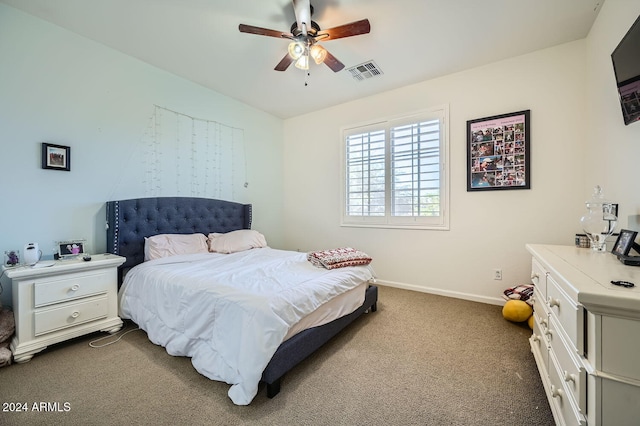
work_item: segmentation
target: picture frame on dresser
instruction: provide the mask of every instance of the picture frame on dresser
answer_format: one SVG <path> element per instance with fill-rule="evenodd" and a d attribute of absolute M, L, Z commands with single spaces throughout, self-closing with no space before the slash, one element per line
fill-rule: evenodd
<path fill-rule="evenodd" d="M 617 256 L 627 256 L 630 250 L 634 245 L 635 239 L 638 233 L 638 232 L 630 230 L 622 229 L 619 233 L 618 237 L 612 249 L 612 253 Z"/>
<path fill-rule="evenodd" d="M 43 142 L 41 146 L 41 165 L 42 169 L 50 169 L 55 170 L 70 171 L 70 147 L 66 146 L 47 143 Z"/>

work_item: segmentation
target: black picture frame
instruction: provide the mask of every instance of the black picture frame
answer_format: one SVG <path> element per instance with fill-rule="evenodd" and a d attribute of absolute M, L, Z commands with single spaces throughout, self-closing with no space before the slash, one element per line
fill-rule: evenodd
<path fill-rule="evenodd" d="M 66 146 L 47 143 L 42 143 L 41 152 L 41 165 L 42 169 L 60 170 L 65 171 L 70 171 L 70 147 Z"/>
<path fill-rule="evenodd" d="M 634 245 L 635 239 L 638 233 L 638 232 L 630 230 L 622 229 L 619 233 L 618 237 L 612 249 L 612 253 L 617 256 L 627 256 L 630 250 Z"/>
<path fill-rule="evenodd" d="M 531 185 L 530 178 L 530 109 L 516 112 L 475 119 L 467 121 L 467 191 L 479 191 L 525 189 L 530 189 Z"/>

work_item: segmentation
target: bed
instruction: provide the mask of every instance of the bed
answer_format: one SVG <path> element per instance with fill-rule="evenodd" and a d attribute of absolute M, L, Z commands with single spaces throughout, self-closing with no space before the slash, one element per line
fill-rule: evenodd
<path fill-rule="evenodd" d="M 119 270 L 120 293 L 134 293 L 126 288 L 134 286 L 123 279 L 126 272 L 128 281 L 134 280 L 145 269 L 151 269 L 153 263 L 167 264 L 171 262 L 161 259 L 145 262 L 145 238 L 160 234 L 204 234 L 217 233 L 224 234 L 240 230 L 250 230 L 252 221 L 252 205 L 221 200 L 187 197 L 159 197 L 111 201 L 107 202 L 107 251 L 127 258 Z M 274 337 L 278 343 L 264 350 L 267 360 L 254 360 L 259 371 L 246 373 L 247 383 L 238 383 L 228 377 L 211 374 L 198 358 L 197 354 L 191 358 L 193 366 L 205 376 L 232 384 L 228 394 L 235 404 L 244 405 L 249 404 L 257 392 L 259 382 L 265 382 L 268 397 L 272 398 L 279 393 L 283 376 L 364 313 L 377 310 L 377 287 L 371 284 L 362 267 L 349 268 L 340 268 L 342 274 L 350 274 L 345 281 L 360 279 L 363 283 L 339 284 L 340 294 L 335 300 L 346 297 L 362 288 L 361 300 L 341 316 L 334 318 L 325 313 L 331 310 L 309 312 L 315 305 L 332 306 L 333 300 L 326 303 L 316 301 L 297 305 L 310 305 L 305 312 L 297 307 L 289 310 L 299 312 L 285 319 L 286 335 L 282 337 L 279 324 Z M 238 264 L 252 264 L 266 258 L 271 262 L 277 262 L 278 271 L 283 271 L 290 266 L 297 268 L 292 275 L 301 276 L 318 273 L 304 261 L 304 253 L 278 251 L 267 247 L 229 255 Z M 250 332 L 257 333 L 250 339 L 250 345 L 268 333 L 256 332 L 253 327 L 244 327 Z M 189 256 L 175 256 L 176 263 L 197 262 Z M 210 257 L 203 255 L 192 255 L 196 257 L 207 257 L 202 262 L 223 262 L 214 255 Z M 332 275 L 337 271 L 323 271 L 322 279 L 337 279 Z M 151 340 L 170 349 L 172 344 L 162 341 L 154 341 L 149 331 L 145 329 Z M 238 358 L 254 352 L 253 350 L 238 350 Z M 251 313 L 252 317 L 268 309 L 257 308 L 258 313 Z M 191 354 L 173 350 L 175 353 L 187 356 Z M 126 300 L 121 300 L 121 306 L 129 306 Z M 289 323 L 300 318 L 299 324 Z M 237 322 L 244 323 L 245 319 L 240 318 Z M 315 317 L 316 321 L 320 322 L 307 322 Z M 168 295 L 174 290 L 165 290 Z"/>

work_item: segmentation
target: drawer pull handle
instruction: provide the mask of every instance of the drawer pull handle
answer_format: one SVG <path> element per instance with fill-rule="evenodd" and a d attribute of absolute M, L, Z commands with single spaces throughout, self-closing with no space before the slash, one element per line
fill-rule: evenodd
<path fill-rule="evenodd" d="M 555 306 L 560 307 L 560 301 L 557 299 L 549 298 L 549 302 L 548 302 L 550 307 L 554 307 Z"/>
<path fill-rule="evenodd" d="M 537 335 L 533 334 L 532 337 L 532 341 L 534 342 L 538 342 L 540 341 L 540 337 Z"/>
<path fill-rule="evenodd" d="M 550 329 L 548 329 L 544 331 L 544 334 L 548 336 L 549 336 L 550 340 L 553 336 L 553 331 Z"/>
<path fill-rule="evenodd" d="M 531 280 L 535 280 L 539 278 L 539 274 L 535 273 L 532 273 L 531 276 Z"/>
<path fill-rule="evenodd" d="M 561 389 L 556 388 L 553 384 L 551 387 L 551 391 L 552 397 L 556 398 L 557 397 L 562 398 L 562 397 L 564 393 Z"/>
<path fill-rule="evenodd" d="M 72 318 L 76 318 L 79 317 L 80 313 L 78 311 L 74 311 L 71 316 Z"/>
<path fill-rule="evenodd" d="M 573 374 L 570 374 L 568 371 L 564 371 L 564 378 L 565 382 L 568 382 L 573 381 L 575 384 L 576 378 L 577 377 Z"/>
<path fill-rule="evenodd" d="M 543 326 L 545 326 L 545 328 L 548 327 L 548 320 L 546 319 L 544 319 L 540 321 Z"/>
<path fill-rule="evenodd" d="M 78 290 L 80 286 L 76 284 L 72 286 L 71 289 L 72 291 L 76 291 Z"/>

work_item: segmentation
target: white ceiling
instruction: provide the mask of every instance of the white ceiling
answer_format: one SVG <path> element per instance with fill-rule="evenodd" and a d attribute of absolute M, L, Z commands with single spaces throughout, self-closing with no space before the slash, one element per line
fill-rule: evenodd
<path fill-rule="evenodd" d="M 285 73 L 272 70 L 287 51 L 288 40 L 242 33 L 237 30 L 240 23 L 288 32 L 295 19 L 291 0 L 0 0 L 4 3 L 170 72 L 282 118 L 287 118 L 403 86 L 586 37 L 604 0 L 311 0 L 315 10 L 313 18 L 322 28 L 329 28 L 366 18 L 371 22 L 371 34 L 329 41 L 322 44 L 347 67 L 336 74 L 324 65 L 310 65 L 310 76 L 291 65 Z M 382 76 L 357 82 L 346 69 L 372 59 L 383 72 Z"/>

